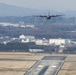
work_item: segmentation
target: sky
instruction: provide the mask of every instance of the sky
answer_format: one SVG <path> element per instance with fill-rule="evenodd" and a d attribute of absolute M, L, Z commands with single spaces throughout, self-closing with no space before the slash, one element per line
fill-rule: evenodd
<path fill-rule="evenodd" d="M 19 6 L 24 7 L 32 8 L 37 9 L 41 9 L 45 10 L 48 9 L 49 10 L 62 11 L 72 10 L 76 10 L 76 0 L 0 0 L 0 3 L 7 3 L 7 4 Z"/>

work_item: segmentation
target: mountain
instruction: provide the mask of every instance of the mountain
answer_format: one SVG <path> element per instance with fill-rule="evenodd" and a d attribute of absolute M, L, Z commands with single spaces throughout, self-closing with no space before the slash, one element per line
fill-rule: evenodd
<path fill-rule="evenodd" d="M 46 14 L 47 15 L 49 10 L 40 10 L 28 8 L 21 7 L 13 5 L 9 5 L 4 3 L 0 3 L 0 16 L 24 16 L 37 15 L 43 14 L 44 16 Z M 50 14 L 56 14 L 57 12 L 58 11 L 51 10 Z"/>
<path fill-rule="evenodd" d="M 0 3 L 0 16 L 20 16 L 33 15 L 37 13 L 38 11 L 39 13 L 39 10 L 28 8 L 20 7 L 12 5 L 9 5 L 4 3 Z"/>
<path fill-rule="evenodd" d="M 76 10 L 69 10 L 61 13 L 65 14 L 66 17 L 76 17 Z"/>
<path fill-rule="evenodd" d="M 76 17 L 76 11 L 71 10 L 62 12 L 60 12 L 53 10 L 40 10 L 28 8 L 16 6 L 15 5 L 11 5 L 3 3 L 0 3 L 0 16 L 24 16 L 37 15 L 48 15 L 48 11 L 50 11 L 50 15 L 55 14 L 62 14 L 66 16 L 67 17 Z"/>

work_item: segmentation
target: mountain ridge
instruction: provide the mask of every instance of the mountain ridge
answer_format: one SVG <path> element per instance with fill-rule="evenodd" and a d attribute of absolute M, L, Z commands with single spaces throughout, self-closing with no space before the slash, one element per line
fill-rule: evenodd
<path fill-rule="evenodd" d="M 25 16 L 38 15 L 48 15 L 48 11 L 50 11 L 50 15 L 57 14 L 62 14 L 66 16 L 67 17 L 76 17 L 76 10 L 72 11 L 74 10 L 63 11 L 65 12 L 60 12 L 53 10 L 42 10 L 29 8 L 23 7 L 12 5 L 11 5 L 4 3 L 0 3 L 0 16 Z"/>

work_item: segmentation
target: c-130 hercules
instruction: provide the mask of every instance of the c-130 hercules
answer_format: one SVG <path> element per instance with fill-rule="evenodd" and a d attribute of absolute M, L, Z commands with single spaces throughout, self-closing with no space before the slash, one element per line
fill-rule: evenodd
<path fill-rule="evenodd" d="M 56 18 L 57 17 L 64 16 L 62 15 L 49 15 L 49 13 L 48 11 L 48 15 L 39 15 L 34 17 L 39 17 L 43 18 L 50 19 L 54 17 Z"/>

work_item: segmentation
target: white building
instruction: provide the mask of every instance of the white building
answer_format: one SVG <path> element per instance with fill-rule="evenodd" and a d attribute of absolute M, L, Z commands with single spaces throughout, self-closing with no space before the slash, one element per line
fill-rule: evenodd
<path fill-rule="evenodd" d="M 44 50 L 42 49 L 29 49 L 29 52 L 44 52 Z"/>
<path fill-rule="evenodd" d="M 67 39 L 62 39 L 58 38 L 60 39 L 49 39 L 49 44 L 62 45 L 70 44 L 71 40 Z"/>
<path fill-rule="evenodd" d="M 20 35 L 19 38 L 21 41 L 22 42 L 24 43 L 29 42 L 34 42 L 35 40 L 35 36 L 30 36 Z"/>
<path fill-rule="evenodd" d="M 35 28 L 35 25 L 26 25 L 26 27 L 31 28 Z"/>
<path fill-rule="evenodd" d="M 22 43 L 26 43 L 30 42 L 29 39 L 22 39 L 21 41 Z"/>
<path fill-rule="evenodd" d="M 19 36 L 19 39 L 25 39 L 25 36 L 23 34 Z"/>
<path fill-rule="evenodd" d="M 38 39 L 35 41 L 36 45 L 48 45 L 49 43 L 49 41 L 45 39 L 46 40 L 42 39 Z"/>

